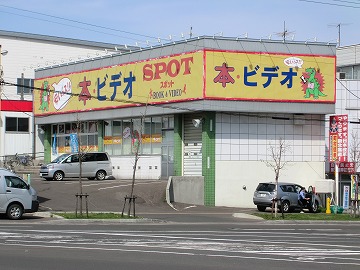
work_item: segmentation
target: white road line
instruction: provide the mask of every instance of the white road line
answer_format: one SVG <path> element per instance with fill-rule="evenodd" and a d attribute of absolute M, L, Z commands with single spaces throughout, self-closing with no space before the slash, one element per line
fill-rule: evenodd
<path fill-rule="evenodd" d="M 125 185 L 120 185 L 108 187 L 99 188 L 98 190 L 103 190 L 116 188 L 121 187 L 125 187 L 133 185 L 131 184 L 127 184 Z M 154 184 L 157 182 L 151 182 L 149 183 L 135 183 L 135 186 L 139 185 L 143 185 Z"/>
<path fill-rule="evenodd" d="M 51 248 L 72 249 L 91 250 L 112 251 L 133 252 L 144 253 L 167 254 L 179 255 L 198 256 L 217 257 L 230 258 L 245 259 L 258 260 L 279 261 L 298 262 L 300 258 L 293 258 L 295 259 L 287 258 L 276 258 L 262 257 L 252 256 L 236 255 L 214 254 L 210 254 L 190 252 L 169 251 L 151 250 L 132 249 L 126 248 L 114 248 L 92 247 L 84 247 L 64 246 L 48 245 L 26 244 L 13 243 L 3 244 L 0 243 L 0 245 L 6 245 L 26 247 L 34 247 Z M 340 262 L 332 261 L 320 261 L 308 260 L 304 260 L 300 262 L 303 263 L 323 264 L 340 265 L 351 265 L 360 266 L 360 263 L 354 263 L 346 261 L 345 260 Z"/>

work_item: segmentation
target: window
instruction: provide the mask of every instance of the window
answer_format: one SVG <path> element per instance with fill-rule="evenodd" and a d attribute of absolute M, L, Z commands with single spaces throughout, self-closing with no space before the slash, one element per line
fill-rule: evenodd
<path fill-rule="evenodd" d="M 79 156 L 78 155 L 75 155 L 71 156 L 71 162 L 74 163 L 78 163 L 79 161 Z"/>
<path fill-rule="evenodd" d="M 167 137 L 167 143 L 173 144 L 173 140 L 174 118 L 171 116 L 165 116 L 163 117 L 147 117 L 144 119 L 138 118 L 118 120 L 114 120 L 106 119 L 104 123 L 105 132 L 104 141 L 104 150 L 111 155 L 132 155 L 135 149 L 135 145 L 134 143 L 137 139 L 141 141 L 139 152 L 139 154 L 154 155 L 161 155 L 161 147 L 163 140 L 164 133 L 162 132 L 165 130 Z"/>
<path fill-rule="evenodd" d="M 83 122 L 79 123 L 77 122 L 61 123 L 52 125 L 52 146 L 56 147 L 57 153 L 70 153 L 75 150 L 71 148 L 71 144 L 70 135 L 73 134 L 78 134 L 79 138 L 79 143 L 81 147 L 81 151 L 98 151 L 98 145 L 97 122 L 92 121 L 90 122 Z M 54 145 L 54 139 L 56 133 L 56 137 L 55 146 Z M 92 132 L 91 133 L 89 127 L 91 127 Z"/>
<path fill-rule="evenodd" d="M 349 66 L 345 67 L 341 67 L 339 68 L 339 72 L 345 73 L 345 79 L 354 79 L 353 76 L 353 68 L 352 66 Z"/>
<path fill-rule="evenodd" d="M 26 183 L 24 181 L 17 177 L 13 176 L 5 176 L 6 183 L 7 187 L 23 189 L 27 189 L 28 187 Z"/>
<path fill-rule="evenodd" d="M 133 154 L 131 152 L 132 140 L 131 136 L 132 124 L 131 120 L 123 120 L 123 127 L 122 136 L 123 146 L 123 150 L 122 154 L 125 155 L 129 155 Z"/>
<path fill-rule="evenodd" d="M 152 153 L 155 154 L 161 154 L 162 133 L 162 121 L 161 117 L 153 117 L 152 120 L 151 131 L 151 135 Z"/>
<path fill-rule="evenodd" d="M 6 131 L 9 132 L 29 132 L 29 118 L 24 118 L 10 117 L 6 117 L 5 121 L 6 123 Z"/>
<path fill-rule="evenodd" d="M 97 153 L 96 156 L 96 160 L 99 161 L 107 161 L 108 159 L 107 155 L 104 153 Z"/>
<path fill-rule="evenodd" d="M 353 79 L 358 80 L 360 79 L 360 66 L 358 65 L 356 66 L 354 66 L 354 70 L 353 71 L 354 75 Z"/>
<path fill-rule="evenodd" d="M 18 83 L 17 90 L 17 94 L 20 95 L 23 93 L 25 95 L 31 95 L 34 87 L 34 81 L 33 79 L 25 78 L 17 78 L 17 85 Z"/>

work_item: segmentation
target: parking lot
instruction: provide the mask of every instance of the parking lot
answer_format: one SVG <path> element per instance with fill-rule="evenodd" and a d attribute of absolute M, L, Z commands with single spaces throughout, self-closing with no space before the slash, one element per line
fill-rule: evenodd
<path fill-rule="evenodd" d="M 123 208 L 125 197 L 131 193 L 132 180 L 105 180 L 101 181 L 82 179 L 82 193 L 88 195 L 88 211 L 104 211 L 121 212 Z M 80 183 L 79 179 L 69 179 L 61 181 L 46 181 L 35 174 L 31 174 L 31 184 L 38 193 L 40 204 L 40 211 L 75 211 L 77 198 L 75 194 L 80 194 Z M 136 205 L 137 209 L 150 208 L 154 206 L 161 207 L 166 207 L 165 196 L 166 186 L 167 182 L 163 180 L 135 180 L 134 191 L 136 197 Z M 85 209 L 85 199 L 83 199 L 83 209 Z"/>

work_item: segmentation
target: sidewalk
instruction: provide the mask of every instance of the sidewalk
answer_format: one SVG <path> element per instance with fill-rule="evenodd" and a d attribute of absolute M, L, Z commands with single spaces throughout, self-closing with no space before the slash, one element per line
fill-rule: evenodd
<path fill-rule="evenodd" d="M 41 211 L 31 214 L 27 214 L 27 216 L 32 216 L 40 219 L 65 222 L 111 222 L 122 222 L 126 223 L 133 222 L 178 222 L 182 223 L 191 222 L 236 222 L 236 220 L 255 221 L 260 221 L 264 219 L 250 214 L 255 211 L 255 209 L 241 208 L 215 207 L 210 207 L 194 205 L 177 204 L 171 207 L 165 203 L 161 206 L 143 206 L 136 210 L 136 216 L 143 217 L 140 219 L 124 219 L 112 220 L 106 219 L 102 220 L 86 219 L 71 220 L 65 219 L 60 216 L 56 215 L 56 211 Z M 126 216 L 128 210 L 127 209 L 123 212 Z M 119 213 L 118 211 L 113 213 Z"/>

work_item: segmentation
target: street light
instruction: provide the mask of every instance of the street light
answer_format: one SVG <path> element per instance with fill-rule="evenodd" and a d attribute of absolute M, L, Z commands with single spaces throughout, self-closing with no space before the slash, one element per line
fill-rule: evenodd
<path fill-rule="evenodd" d="M 1 44 L 0 47 L 0 126 L 2 126 L 1 123 L 2 125 L 1 118 L 1 101 L 2 91 L 2 87 L 4 82 L 3 77 L 3 69 L 1 64 L 1 60 L 2 56 L 4 56 L 9 52 L 6 50 L 2 51 L 1 48 Z"/>

